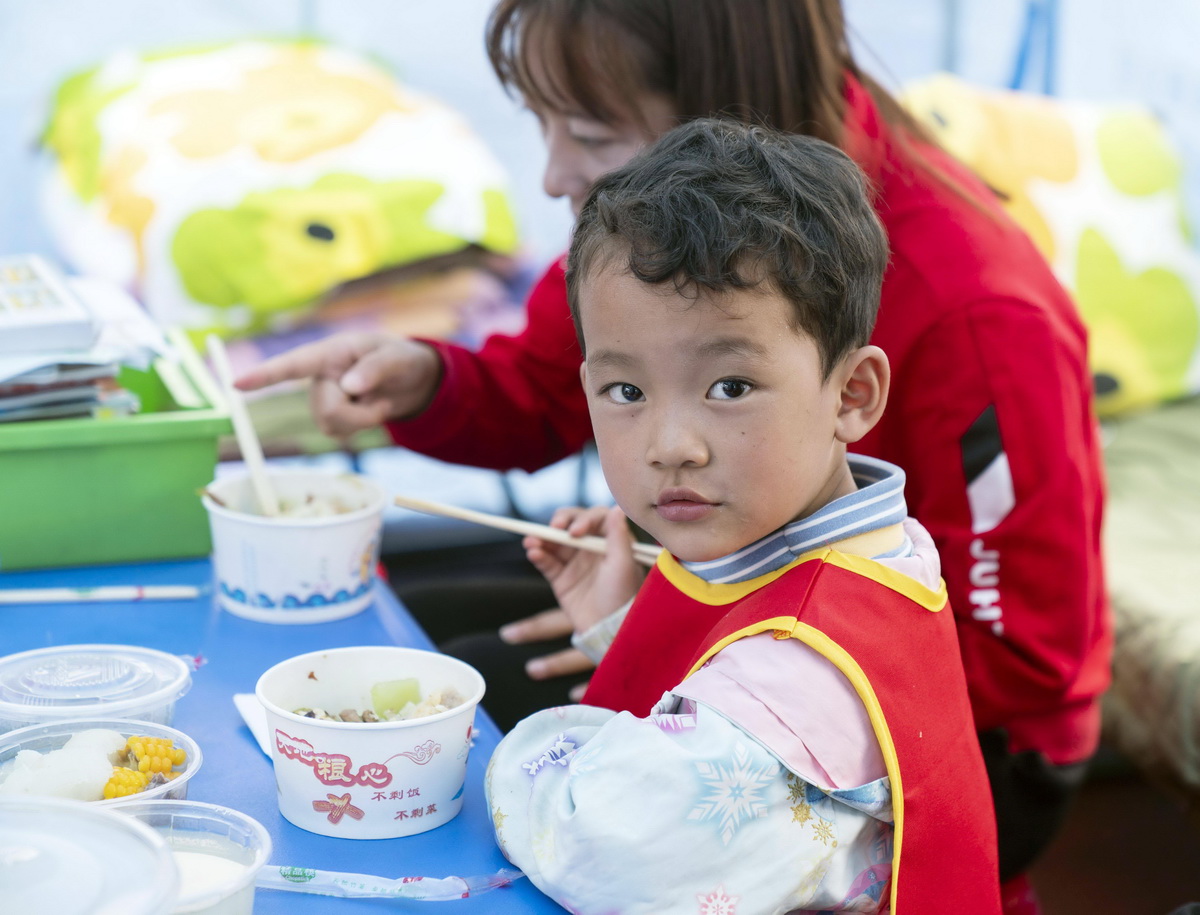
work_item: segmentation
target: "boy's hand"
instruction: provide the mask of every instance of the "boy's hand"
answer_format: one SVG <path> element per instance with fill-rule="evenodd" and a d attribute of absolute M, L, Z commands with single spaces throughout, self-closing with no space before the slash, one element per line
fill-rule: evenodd
<path fill-rule="evenodd" d="M 618 609 L 633 597 L 646 573 L 634 560 L 632 550 L 633 540 L 626 518 L 619 508 L 595 508 L 560 508 L 553 516 L 549 526 L 564 530 L 573 536 L 603 535 L 607 542 L 607 551 L 602 555 L 550 543 L 532 535 L 522 541 L 529 560 L 548 580 L 573 629 L 581 633 Z M 506 632 L 506 640 L 517 641 Z M 521 623 L 531 624 L 536 617 Z"/>
<path fill-rule="evenodd" d="M 502 640 L 510 644 L 534 643 L 555 640 L 571 634 L 574 630 L 568 615 L 559 608 L 552 608 L 502 626 L 499 633 Z M 533 680 L 546 680 L 583 673 L 593 668 L 595 664 L 582 652 L 573 647 L 530 659 L 525 666 L 526 674 Z"/>
<path fill-rule="evenodd" d="M 441 378 L 441 363 L 435 351 L 428 345 L 404 338 L 382 334 L 340 333 L 319 341 L 301 346 L 266 361 L 237 379 L 236 386 L 243 390 L 254 390 L 288 380 L 311 379 L 310 398 L 312 412 L 320 430 L 329 436 L 342 437 L 420 412 L 432 400 Z"/>

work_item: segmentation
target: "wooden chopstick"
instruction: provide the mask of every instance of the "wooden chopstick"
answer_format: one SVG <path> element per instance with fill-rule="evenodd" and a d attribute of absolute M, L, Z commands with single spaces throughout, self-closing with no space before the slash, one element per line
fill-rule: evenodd
<path fill-rule="evenodd" d="M 396 505 L 423 513 L 453 518 L 523 535 L 529 535 L 565 546 L 601 554 L 607 552 L 607 544 L 603 537 L 591 535 L 580 538 L 569 535 L 565 531 L 537 523 L 414 498 L 402 495 L 395 495 L 393 500 Z M 634 542 L 633 547 L 634 560 L 649 567 L 654 565 L 661 551 L 660 546 Z"/>
<path fill-rule="evenodd" d="M 264 516 L 275 517 L 280 514 L 280 502 L 266 470 L 264 455 L 241 391 L 235 387 L 233 374 L 223 342 L 216 334 L 208 334 L 207 339 L 207 349 L 220 382 L 233 425 L 237 442 L 250 477 L 260 510 Z"/>

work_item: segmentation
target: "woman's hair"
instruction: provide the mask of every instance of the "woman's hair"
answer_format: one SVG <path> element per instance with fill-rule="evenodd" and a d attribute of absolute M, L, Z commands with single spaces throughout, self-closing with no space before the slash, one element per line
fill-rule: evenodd
<path fill-rule="evenodd" d="M 580 286 L 599 270 L 615 270 L 652 285 L 672 284 L 680 295 L 694 300 L 705 294 L 752 290 L 783 296 L 792 307 L 792 326 L 812 338 L 818 347 L 825 379 L 843 356 L 868 342 L 875 322 L 888 249 L 884 231 L 868 199 L 864 174 L 847 155 L 829 143 L 803 134 L 779 132 L 726 119 L 694 119 L 665 133 L 655 144 L 594 183 L 577 220 L 568 257 L 566 279 L 572 314 L 583 345 L 579 312 Z"/>
<path fill-rule="evenodd" d="M 858 68 L 851 54 L 840 0 L 500 0 L 488 22 L 486 41 L 489 58 L 501 82 L 534 105 L 555 110 L 578 109 L 595 119 L 609 124 L 631 116 L 621 103 L 649 90 L 672 98 L 681 120 L 719 115 L 794 133 L 804 133 L 841 146 L 845 101 L 842 76 L 849 72 L 867 88 L 886 121 L 927 142 L 930 137 L 884 88 Z"/>

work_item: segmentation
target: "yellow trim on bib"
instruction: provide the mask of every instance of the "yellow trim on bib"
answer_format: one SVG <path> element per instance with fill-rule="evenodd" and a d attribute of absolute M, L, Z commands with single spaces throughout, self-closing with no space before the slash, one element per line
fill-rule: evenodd
<path fill-rule="evenodd" d="M 734 641 L 773 629 L 777 639 L 794 638 L 803 643 L 831 662 L 850 682 L 865 707 L 884 760 L 891 786 L 894 829 L 890 911 L 896 912 L 898 893 L 899 868 L 903 831 L 903 787 L 898 758 L 881 705 L 865 673 L 849 653 L 826 634 L 808 624 L 796 621 L 794 617 L 777 617 L 757 622 L 724 638 L 709 648 L 687 675 L 691 676 L 711 657 Z"/>
<path fill-rule="evenodd" d="M 872 559 L 831 549 L 824 561 L 856 573 L 880 584 L 906 597 L 931 612 L 937 612 L 943 609 L 949 600 L 945 580 L 939 579 L 937 590 L 932 590 L 920 582 L 901 572 Z"/>
<path fill-rule="evenodd" d="M 665 549 L 657 561 L 657 567 L 670 583 L 688 597 L 705 604 L 715 606 L 731 603 L 745 597 L 777 579 L 802 562 L 818 558 L 818 554 L 806 554 L 777 570 L 744 582 L 729 584 L 712 584 L 688 571 L 672 556 Z"/>
<path fill-rule="evenodd" d="M 735 602 L 771 583 L 802 563 L 812 561 L 826 562 L 860 575 L 906 597 L 931 612 L 938 612 L 946 605 L 948 597 L 944 581 L 940 581 L 936 592 L 905 574 L 869 558 L 833 549 L 838 543 L 802 555 L 779 569 L 744 582 L 721 584 L 710 583 L 688 571 L 665 550 L 659 557 L 656 566 L 672 585 L 688 597 L 706 605 L 719 606 Z"/>

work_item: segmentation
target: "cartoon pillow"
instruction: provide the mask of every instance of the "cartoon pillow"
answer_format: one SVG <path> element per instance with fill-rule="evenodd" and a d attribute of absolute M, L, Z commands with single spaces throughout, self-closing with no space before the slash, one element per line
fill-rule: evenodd
<path fill-rule="evenodd" d="M 1089 351 L 1100 416 L 1112 416 L 1200 391 L 1200 259 L 1185 225 L 1181 160 L 1158 120 L 1139 107 L 1067 102 L 1027 93 L 983 89 L 944 73 L 909 84 L 901 100 L 944 145 L 999 192 L 1009 213 L 1023 227 L 1074 296 L 1090 334 Z"/>
<path fill-rule="evenodd" d="M 469 249 L 511 256 L 519 243 L 504 171 L 455 110 L 403 87 L 383 68 L 345 50 L 313 41 L 247 41 L 171 52 L 118 55 L 62 82 L 42 140 L 49 159 L 45 191 L 47 221 L 66 261 L 80 272 L 106 277 L 130 288 L 162 323 L 234 335 L 257 334 L 291 326 L 311 311 L 323 294 L 352 280 Z"/>

